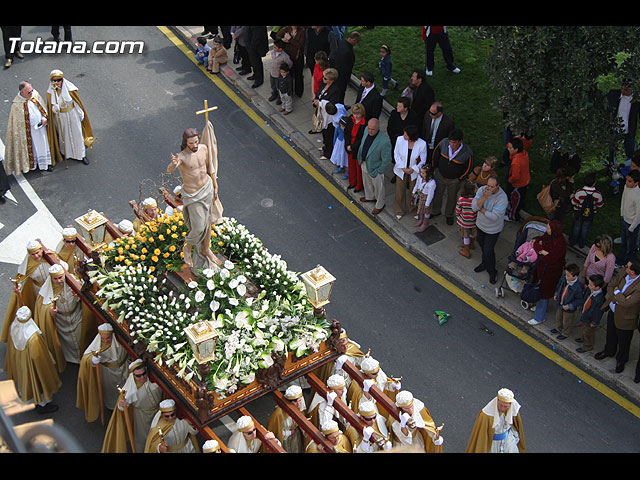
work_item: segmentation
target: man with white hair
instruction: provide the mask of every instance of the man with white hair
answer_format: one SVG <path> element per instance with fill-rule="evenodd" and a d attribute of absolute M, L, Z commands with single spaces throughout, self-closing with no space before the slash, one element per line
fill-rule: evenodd
<path fill-rule="evenodd" d="M 100 411 L 100 402 L 108 409 L 113 409 L 119 399 L 119 392 L 117 388 L 125 382 L 128 372 L 127 366 L 129 358 L 128 353 L 120 343 L 114 338 L 113 327 L 107 323 L 103 323 L 98 328 L 98 333 L 83 353 L 78 374 L 76 407 L 85 410 L 85 419 L 89 422 L 93 422 L 98 418 Z M 99 379 L 101 388 L 97 385 Z M 100 399 L 100 390 L 103 394 Z"/>
<path fill-rule="evenodd" d="M 95 139 L 93 135 L 89 118 L 78 94 L 78 88 L 64 76 L 63 72 L 57 68 L 50 72 L 50 84 L 47 90 L 47 114 L 51 122 L 50 133 L 52 142 L 52 149 L 51 153 L 56 162 L 61 162 L 63 158 L 81 161 L 86 165 L 90 164 L 86 155 L 86 147 L 91 147 Z"/>
<path fill-rule="evenodd" d="M 280 406 L 277 405 L 267 424 L 267 429 L 272 432 L 279 441 L 285 450 L 289 453 L 302 453 L 304 450 L 303 440 L 304 436 L 303 432 L 293 418 Z M 285 390 L 284 397 L 291 406 L 292 409 L 297 409 L 302 412 L 306 411 L 306 407 L 301 386 L 296 385 L 291 385 Z"/>
<path fill-rule="evenodd" d="M 411 392 L 405 390 L 398 393 L 396 400 L 396 406 L 398 407 L 400 415 L 400 420 L 393 420 L 391 427 L 394 439 L 393 441 L 394 447 L 414 447 L 421 451 L 428 453 L 438 453 L 442 452 L 442 448 L 443 438 L 440 434 L 440 428 L 436 427 L 431 415 L 423 402 L 418 399 L 414 398 Z"/>
<path fill-rule="evenodd" d="M 257 430 L 252 417 L 244 415 L 238 418 L 236 425 L 237 430 L 232 434 L 227 444 L 228 448 L 232 449 L 237 453 L 254 453 L 265 452 L 263 445 L 261 440 L 257 438 Z M 265 439 L 275 440 L 276 438 L 273 432 L 267 431 L 265 435 Z"/>
<path fill-rule="evenodd" d="M 333 420 L 329 420 L 320 427 L 320 430 L 323 435 L 333 446 L 336 453 L 353 453 L 353 448 L 349 439 L 340 429 L 338 423 Z M 307 446 L 305 453 L 333 453 L 324 449 L 324 447 L 312 441 Z"/>
<path fill-rule="evenodd" d="M 360 433 L 353 425 L 350 425 L 345 434 L 349 437 L 353 448 L 353 453 L 371 453 L 383 450 L 390 450 L 392 447 L 391 438 L 386 424 L 387 422 L 386 418 L 378 413 L 375 403 L 370 401 L 361 401 L 357 411 L 359 416 L 366 425 Z"/>
<path fill-rule="evenodd" d="M 133 228 L 137 233 L 143 224 L 147 222 L 152 221 L 156 219 L 159 213 L 157 201 L 153 197 L 148 197 L 143 200 L 142 205 L 142 211 L 138 212 L 142 218 L 136 217 L 133 222 Z"/>
<path fill-rule="evenodd" d="M 515 399 L 513 392 L 505 387 L 498 391 L 496 396 L 480 411 L 477 417 L 465 453 L 525 453 L 526 449 L 522 421 L 520 414 L 520 405 Z"/>
<path fill-rule="evenodd" d="M 308 409 L 307 413 L 310 420 L 315 426 L 319 428 L 330 420 L 334 420 L 340 423 L 346 429 L 349 424 L 334 406 L 334 402 L 336 398 L 341 400 L 347 406 L 346 389 L 346 384 L 343 376 L 339 374 L 334 374 L 328 378 L 326 384 L 329 390 L 325 398 L 316 391 Z"/>
<path fill-rule="evenodd" d="M 125 414 L 125 409 L 130 420 L 134 438 L 135 449 L 137 453 L 143 452 L 152 421 L 158 411 L 158 407 L 163 397 L 163 393 L 160 387 L 149 379 L 146 367 L 142 359 L 136 359 L 130 363 L 128 367 L 129 375 L 120 390 L 120 394 L 107 427 L 101 453 L 127 453 L 128 435 Z"/>
<path fill-rule="evenodd" d="M 171 399 L 167 399 L 160 402 L 158 411 L 153 419 L 144 449 L 144 453 L 200 453 L 200 447 L 196 440 L 197 430 L 186 420 L 177 418 L 176 413 L 175 401 Z"/>
<path fill-rule="evenodd" d="M 389 418 L 389 412 L 383 408 L 378 408 L 376 400 L 369 392 L 372 386 L 377 386 L 391 401 L 395 401 L 397 393 L 401 388 L 400 382 L 388 377 L 380 367 L 379 362 L 370 356 L 366 356 L 360 364 L 360 369 L 365 379 L 362 386 L 357 382 L 352 381 L 347 391 L 347 399 L 354 411 L 358 411 L 360 402 L 365 401 L 372 402 L 377 411 L 387 419 Z"/>
<path fill-rule="evenodd" d="M 20 306 L 26 306 L 33 312 L 35 307 L 36 299 L 42 286 L 49 276 L 48 272 L 49 264 L 44 257 L 45 249 L 39 240 L 30 240 L 26 246 L 27 253 L 18 269 L 17 274 L 14 280 L 14 288 L 11 295 L 0 334 L 0 342 L 6 343 L 11 323 L 15 317 L 17 310 Z"/>
<path fill-rule="evenodd" d="M 13 379 L 18 395 L 23 402 L 34 402 L 36 406 L 36 412 L 41 414 L 55 412 L 59 407 L 52 403 L 52 397 L 61 387 L 62 383 L 59 377 L 53 357 L 49 353 L 45 342 L 40 330 L 32 319 L 30 308 L 23 306 L 18 309 L 14 322 L 11 325 L 7 346 L 4 367 L 8 379 Z"/>
<path fill-rule="evenodd" d="M 49 276 L 40 290 L 35 306 L 34 319 L 44 336 L 50 351 L 54 355 L 60 372 L 65 368 L 67 362 L 76 364 L 80 363 L 84 346 L 82 341 L 83 327 L 83 312 L 82 303 L 79 298 L 66 282 L 66 265 L 60 264 L 52 264 L 48 270 Z"/>

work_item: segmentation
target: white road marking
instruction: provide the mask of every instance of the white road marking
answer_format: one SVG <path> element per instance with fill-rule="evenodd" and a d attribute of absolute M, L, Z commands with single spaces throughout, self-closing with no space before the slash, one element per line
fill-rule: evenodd
<path fill-rule="evenodd" d="M 40 238 L 46 247 L 54 250 L 61 238 L 62 227 L 61 226 L 43 202 L 23 175 L 19 174 L 15 178 L 21 188 L 38 211 L 33 215 L 4 239 L 0 244 L 0 262 L 9 263 L 19 265 L 23 260 L 26 254 L 26 245 L 31 239 Z"/>

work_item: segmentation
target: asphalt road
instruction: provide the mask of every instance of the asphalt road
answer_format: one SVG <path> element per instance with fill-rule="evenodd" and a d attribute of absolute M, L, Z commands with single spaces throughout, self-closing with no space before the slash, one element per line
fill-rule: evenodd
<path fill-rule="evenodd" d="M 77 162 L 57 166 L 52 173 L 29 173 L 24 177 L 60 225 L 67 226 L 91 207 L 101 211 L 114 222 L 134 216 L 127 202 L 155 194 L 160 183 L 172 187 L 178 182 L 164 174 L 171 153 L 178 152 L 183 129 L 204 126 L 204 119 L 194 113 L 203 108 L 204 100 L 220 108 L 211 114 L 219 146 L 219 174 L 220 196 L 227 216 L 235 217 L 257 235 L 272 253 L 280 253 L 293 271 L 303 272 L 320 263 L 338 278 L 326 314 L 341 321 L 352 338 L 377 359 L 387 374 L 402 377 L 403 387 L 425 402 L 437 424 L 444 423 L 445 452 L 463 452 L 477 412 L 504 386 L 513 390 L 520 404 L 529 452 L 638 452 L 639 419 L 496 325 L 398 256 L 293 160 L 265 131 L 275 127 L 250 119 L 243 106 L 233 102 L 155 27 L 74 27 L 75 40 L 145 40 L 143 55 L 30 55 L 0 73 L 0 125 L 5 125 L 18 82 L 27 78 L 44 96 L 51 69 L 60 68 L 78 87 L 98 140 L 89 152 L 90 166 Z M 63 375 L 63 389 L 55 398 L 61 409 L 51 417 L 78 438 L 87 452 L 99 452 L 104 428 L 99 421 L 87 425 L 81 411 L 75 408 L 77 367 L 70 365 Z M 12 177 L 12 192 L 19 203 L 8 202 L 0 208 L 0 245 L 11 249 L 11 234 L 38 210 Z M 0 309 L 3 313 L 11 291 L 8 278 L 15 274 L 16 264 L 0 262 Z M 265 423 L 274 404 L 267 398 L 249 410 Z M 48 27 L 23 27 L 24 38 L 49 38 Z M 452 315 L 447 323 L 439 326 L 433 311 L 442 309 Z M 214 429 L 224 440 L 229 434 L 222 424 Z M 0 343 L 0 358 L 4 358 L 5 345 Z M 38 419 L 33 413 L 20 420 Z M 37 227 L 28 231 L 38 237 Z"/>

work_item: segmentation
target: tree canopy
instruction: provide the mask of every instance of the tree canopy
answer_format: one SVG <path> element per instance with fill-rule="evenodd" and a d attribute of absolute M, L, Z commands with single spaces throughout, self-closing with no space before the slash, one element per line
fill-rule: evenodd
<path fill-rule="evenodd" d="M 490 40 L 491 45 L 486 66 L 491 81 L 497 92 L 495 106 L 503 112 L 505 124 L 516 134 L 542 135 L 545 140 L 542 150 L 548 153 L 555 149 L 563 153 L 604 152 L 621 140 L 617 111 L 609 106 L 605 96 L 609 91 L 620 88 L 622 82 L 629 82 L 635 92 L 640 70 L 640 26 L 483 26 L 473 28 L 478 39 Z"/>

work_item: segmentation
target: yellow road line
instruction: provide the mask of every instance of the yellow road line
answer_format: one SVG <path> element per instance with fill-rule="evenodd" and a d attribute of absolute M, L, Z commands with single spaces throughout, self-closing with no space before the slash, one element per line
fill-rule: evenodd
<path fill-rule="evenodd" d="M 367 215 L 340 190 L 316 169 L 287 142 L 279 135 L 223 81 L 215 76 L 206 76 L 218 87 L 240 108 L 275 142 L 308 173 L 391 249 L 413 266 L 474 309 L 539 353 L 574 375 L 579 379 L 636 416 L 640 418 L 640 408 L 553 351 L 519 329 L 451 282 L 413 255 Z M 198 65 L 191 50 L 166 27 L 158 27 L 195 65 Z M 204 71 L 204 66 L 198 66 Z"/>

